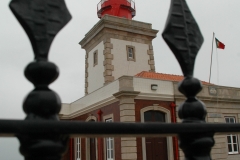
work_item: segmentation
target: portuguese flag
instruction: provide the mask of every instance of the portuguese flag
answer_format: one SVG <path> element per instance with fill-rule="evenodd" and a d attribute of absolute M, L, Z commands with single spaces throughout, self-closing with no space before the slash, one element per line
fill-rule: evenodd
<path fill-rule="evenodd" d="M 216 38 L 215 39 L 216 43 L 216 47 L 220 49 L 225 49 L 225 45 Z"/>

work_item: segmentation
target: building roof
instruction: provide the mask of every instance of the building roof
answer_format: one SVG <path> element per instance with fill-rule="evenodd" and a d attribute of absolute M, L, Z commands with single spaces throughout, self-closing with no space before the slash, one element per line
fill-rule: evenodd
<path fill-rule="evenodd" d="M 154 79 L 163 80 L 170 81 L 174 81 L 178 82 L 183 80 L 184 78 L 184 76 L 180 75 L 167 74 L 161 73 L 157 73 L 151 72 L 143 71 L 134 76 L 136 77 L 147 78 Z M 201 80 L 202 84 L 207 85 L 212 84 L 204 81 L 202 81 Z"/>

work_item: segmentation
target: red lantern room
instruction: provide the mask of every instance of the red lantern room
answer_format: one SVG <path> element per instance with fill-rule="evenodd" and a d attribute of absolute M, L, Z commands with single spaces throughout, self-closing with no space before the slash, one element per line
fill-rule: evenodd
<path fill-rule="evenodd" d="M 102 0 L 98 3 L 97 8 L 98 19 L 99 17 L 100 19 L 106 14 L 114 16 L 123 17 L 128 19 L 132 19 L 135 15 L 136 13 L 135 6 L 135 2 L 131 0 Z"/>

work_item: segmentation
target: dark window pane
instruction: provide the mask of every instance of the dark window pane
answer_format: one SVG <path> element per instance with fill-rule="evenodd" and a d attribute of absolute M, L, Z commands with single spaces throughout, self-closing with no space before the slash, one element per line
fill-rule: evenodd
<path fill-rule="evenodd" d="M 227 136 L 228 143 L 231 143 L 231 136 Z"/>
<path fill-rule="evenodd" d="M 165 122 L 165 114 L 161 112 L 155 112 L 155 116 L 154 117 L 156 122 Z"/>
<path fill-rule="evenodd" d="M 111 139 L 111 149 L 113 149 L 113 139 Z"/>
<path fill-rule="evenodd" d="M 231 144 L 228 144 L 228 148 L 229 152 L 232 152 L 232 148 Z"/>
<path fill-rule="evenodd" d="M 94 56 L 94 64 L 97 64 L 97 53 L 95 51 Z"/>
<path fill-rule="evenodd" d="M 144 113 L 144 118 L 145 122 L 165 122 L 165 113 L 163 113 L 158 111 L 154 111 L 150 110 L 152 111 L 148 111 Z"/>
<path fill-rule="evenodd" d="M 233 143 L 236 143 L 237 142 L 237 138 L 234 134 L 233 136 Z"/>
<path fill-rule="evenodd" d="M 111 150 L 111 157 L 109 158 L 113 158 L 113 150 Z"/>
<path fill-rule="evenodd" d="M 230 123 L 234 123 L 234 118 L 230 118 Z"/>
<path fill-rule="evenodd" d="M 238 151 L 237 146 L 237 144 L 232 145 L 234 146 L 234 151 L 237 152 Z"/>
<path fill-rule="evenodd" d="M 129 46 L 128 51 L 129 58 L 133 58 L 133 48 L 130 48 Z"/>
<path fill-rule="evenodd" d="M 151 122 L 152 120 L 152 112 L 150 111 L 148 111 L 144 113 L 144 118 L 145 122 Z"/>
<path fill-rule="evenodd" d="M 226 123 L 229 123 L 229 118 L 225 118 Z"/>

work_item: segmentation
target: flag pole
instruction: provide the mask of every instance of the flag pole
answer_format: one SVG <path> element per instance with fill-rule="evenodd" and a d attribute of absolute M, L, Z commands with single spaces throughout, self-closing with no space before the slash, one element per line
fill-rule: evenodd
<path fill-rule="evenodd" d="M 215 34 L 213 31 L 212 45 L 211 56 L 210 69 L 209 82 L 210 83 L 211 78 L 211 74 L 212 62 L 213 48 L 213 46 Z"/>

